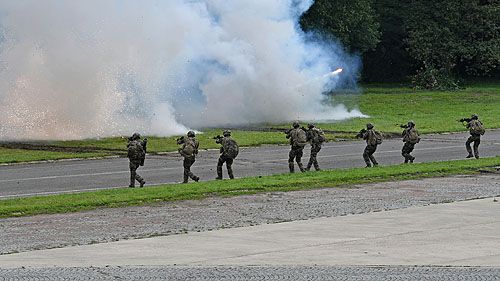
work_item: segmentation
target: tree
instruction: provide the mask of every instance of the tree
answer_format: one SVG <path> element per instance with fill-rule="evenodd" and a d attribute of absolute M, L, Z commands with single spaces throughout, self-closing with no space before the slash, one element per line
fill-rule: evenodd
<path fill-rule="evenodd" d="M 369 50 L 374 49 L 379 41 L 380 33 L 378 30 L 379 26 L 375 12 L 373 8 L 373 0 L 316 0 L 309 10 L 302 15 L 299 23 L 304 31 L 314 31 L 328 38 L 333 36 L 339 40 L 349 52 L 357 52 L 364 53 Z"/>

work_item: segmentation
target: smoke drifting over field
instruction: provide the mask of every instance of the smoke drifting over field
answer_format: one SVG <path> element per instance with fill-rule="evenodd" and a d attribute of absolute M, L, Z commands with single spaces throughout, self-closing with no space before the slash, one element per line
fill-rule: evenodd
<path fill-rule="evenodd" d="M 95 0 L 77 1 L 49 0 L 0 0 L 0 139 L 75 139 L 123 135 L 137 131 L 143 134 L 163 136 L 185 133 L 187 129 L 209 126 L 238 125 L 261 122 L 283 122 L 292 120 L 339 119 L 361 115 L 360 111 L 349 112 L 341 105 L 334 108 L 322 105 L 323 91 L 355 79 L 359 64 L 357 59 L 343 53 L 338 46 L 309 41 L 297 25 L 298 17 L 311 5 L 312 1 L 286 0 L 192 0 L 160 1 Z M 323 75 L 339 67 L 344 69 L 343 75 L 323 77 Z"/>

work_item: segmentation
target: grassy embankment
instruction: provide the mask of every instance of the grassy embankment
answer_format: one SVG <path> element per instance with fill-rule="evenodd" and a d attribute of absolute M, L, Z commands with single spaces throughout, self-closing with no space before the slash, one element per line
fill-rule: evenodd
<path fill-rule="evenodd" d="M 500 120 L 498 116 L 498 108 L 500 108 L 500 85 L 474 86 L 458 92 L 441 92 L 419 91 L 397 87 L 386 88 L 379 86 L 365 87 L 362 94 L 335 94 L 330 97 L 329 102 L 333 104 L 343 103 L 350 109 L 359 109 L 370 118 L 354 118 L 344 121 L 316 124 L 325 130 L 355 132 L 365 127 L 366 122 L 372 122 L 379 131 L 399 133 L 401 129 L 395 124 L 407 123 L 410 119 L 415 121 L 420 133 L 435 133 L 465 131 L 463 125 L 455 120 L 465 117 L 469 117 L 473 113 L 477 113 L 487 129 L 500 128 Z M 256 146 L 262 144 L 287 144 L 287 140 L 283 133 L 233 130 L 233 136 L 241 146 Z M 109 149 L 124 149 L 124 140 L 120 137 L 97 140 L 51 142 L 46 144 L 68 147 L 97 147 Z M 165 138 L 149 137 L 148 151 L 153 152 L 175 151 L 178 147 L 175 142 L 175 137 Z M 206 149 L 219 147 L 211 138 L 217 134 L 221 134 L 223 129 L 209 129 L 198 135 L 200 142 L 200 147 Z M 67 152 L 55 152 L 51 157 L 59 158 L 95 156 L 91 154 L 75 155 Z M 352 138 L 355 134 L 327 134 L 327 140 L 335 140 L 339 138 Z M 34 158 L 25 157 L 22 161 L 40 159 L 54 159 L 43 156 L 44 152 L 39 155 L 35 152 L 30 152 Z M 291 124 L 261 125 L 255 127 L 276 127 L 289 128 Z M 4 156 L 5 150 L 0 150 L 0 157 L 5 163 Z M 20 161 L 15 158 L 10 161 Z"/>
<path fill-rule="evenodd" d="M 0 147 L 0 163 L 10 163 L 30 161 L 49 160 L 63 159 L 76 158 L 82 158 L 99 157 L 109 155 L 108 153 L 65 153 L 49 151 L 30 150 L 14 149 L 8 149 Z"/>
<path fill-rule="evenodd" d="M 453 174 L 468 174 L 477 173 L 477 168 L 500 166 L 500 156 L 491 158 L 427 163 L 420 163 L 408 165 L 399 165 L 371 168 L 356 168 L 344 170 L 330 170 L 313 172 L 254 177 L 231 180 L 205 182 L 131 189 L 118 189 L 72 194 L 67 194 L 0 200 L 0 217 L 21 216 L 45 213 L 56 213 L 78 211 L 98 208 L 130 206 L 186 199 L 196 199 L 211 196 L 237 194 L 248 194 L 260 192 L 279 191 L 287 191 L 320 187 L 331 187 L 369 182 L 439 176 Z"/>

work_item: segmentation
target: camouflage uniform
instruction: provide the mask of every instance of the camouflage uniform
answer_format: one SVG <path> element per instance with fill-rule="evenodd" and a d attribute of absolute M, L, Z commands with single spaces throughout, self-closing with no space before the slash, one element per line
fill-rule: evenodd
<path fill-rule="evenodd" d="M 372 166 L 370 162 L 370 161 L 374 164 L 372 165 L 377 167 L 378 163 L 373 155 L 375 152 L 377 148 L 377 144 L 373 145 L 373 138 L 375 138 L 375 134 L 373 130 L 373 124 L 369 123 L 367 125 L 367 129 L 363 134 L 363 139 L 366 140 L 367 145 L 364 150 L 363 157 L 366 164 L 366 167 L 370 167 Z"/>
<path fill-rule="evenodd" d="M 317 155 L 321 149 L 322 143 L 319 139 L 319 132 L 318 128 L 315 127 L 314 124 L 310 123 L 311 124 L 308 124 L 309 129 L 308 132 L 308 141 L 309 141 L 311 145 L 311 149 L 310 158 L 308 163 L 306 169 L 308 172 L 310 170 L 312 165 L 314 165 L 315 170 L 319 171 L 320 170 L 319 165 L 317 159 Z"/>
<path fill-rule="evenodd" d="M 471 130 L 470 132 L 471 136 L 467 139 L 466 144 L 466 149 L 469 155 L 465 158 L 470 158 L 474 157 L 479 160 L 479 155 L 478 148 L 480 143 L 480 139 L 481 135 L 479 134 L 474 134 Z M 478 120 L 478 116 L 476 114 L 472 114 L 471 121 L 467 123 L 466 128 L 470 129 L 471 127 L 471 123 L 475 120 L 480 123 L 482 124 L 482 122 Z M 473 145 L 474 155 L 473 155 L 471 147 L 471 143 L 473 143 Z"/>
<path fill-rule="evenodd" d="M 409 154 L 414 150 L 415 143 L 410 142 L 409 135 L 410 137 L 410 133 L 416 133 L 418 136 L 418 131 L 414 128 L 415 124 L 413 121 L 409 121 L 411 122 L 408 122 L 408 127 L 404 129 L 402 133 L 404 144 L 403 148 L 402 149 L 402 155 L 405 159 L 404 163 L 408 163 L 408 162 L 412 163 L 415 159 L 415 157 Z"/>
<path fill-rule="evenodd" d="M 131 138 L 128 139 L 127 144 L 127 149 L 135 144 L 141 145 L 144 151 L 144 157 L 139 157 L 135 155 L 130 151 L 129 151 L 127 156 L 129 159 L 130 178 L 130 182 L 129 187 L 135 187 L 135 183 L 136 179 L 140 184 L 140 187 L 144 187 L 145 181 L 136 171 L 139 167 L 144 165 L 145 154 L 146 148 L 147 138 L 140 142 L 140 134 L 134 133 Z"/>
<path fill-rule="evenodd" d="M 183 144 L 183 146 L 178 150 L 180 154 L 184 157 L 183 165 L 184 169 L 184 176 L 183 183 L 187 183 L 189 178 L 197 182 L 199 181 L 199 178 L 190 171 L 191 166 L 195 163 L 195 159 L 198 152 L 199 145 L 199 141 L 195 139 L 195 135 L 193 131 L 189 131 L 187 134 L 188 138 L 181 138 L 177 140 L 178 145 L 179 144 Z M 186 146 L 189 143 L 194 145 L 194 150 L 191 154 L 187 154 L 184 152 L 186 147 Z"/>
<path fill-rule="evenodd" d="M 231 133 L 228 129 L 223 132 L 224 137 L 216 140 L 216 143 L 218 143 L 222 145 L 220 149 L 220 156 L 218 160 L 217 169 L 217 178 L 215 179 L 219 179 L 219 180 L 223 178 L 222 168 L 224 163 L 226 163 L 226 165 L 228 173 L 230 179 L 234 179 L 233 171 L 232 168 L 232 164 L 234 159 L 230 157 L 226 154 L 224 150 L 224 145 L 225 147 L 226 143 L 233 139 L 231 137 Z"/>
<path fill-rule="evenodd" d="M 304 147 L 302 146 L 295 145 L 295 137 L 297 136 L 297 132 L 302 129 L 299 128 L 300 124 L 298 122 L 294 122 L 293 125 L 294 128 L 288 132 L 286 137 L 290 139 L 291 151 L 290 149 L 288 162 L 289 164 L 289 169 L 292 174 L 294 171 L 294 164 L 293 162 L 295 158 L 301 172 L 305 172 L 305 170 L 302 163 L 301 162 L 301 158 L 303 155 L 303 151 Z"/>

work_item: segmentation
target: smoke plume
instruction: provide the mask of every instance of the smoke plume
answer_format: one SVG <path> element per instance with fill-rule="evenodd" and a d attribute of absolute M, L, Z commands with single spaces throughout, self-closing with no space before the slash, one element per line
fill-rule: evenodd
<path fill-rule="evenodd" d="M 335 120 L 362 115 L 357 111 L 348 111 L 341 105 L 334 107 L 323 105 L 323 91 L 337 87 L 346 81 L 354 81 L 359 65 L 357 59 L 342 52 L 340 46 L 311 39 L 298 28 L 298 18 L 313 2 L 306 0 L 175 0 L 170 1 L 100 0 L 73 1 L 55 0 L 0 0 L 0 139 L 75 139 L 114 136 L 138 132 L 149 135 L 166 136 L 185 133 L 190 128 L 245 125 L 262 122 L 276 123 L 294 120 Z M 342 75 L 325 77 L 324 74 L 341 67 L 345 70 Z"/>

